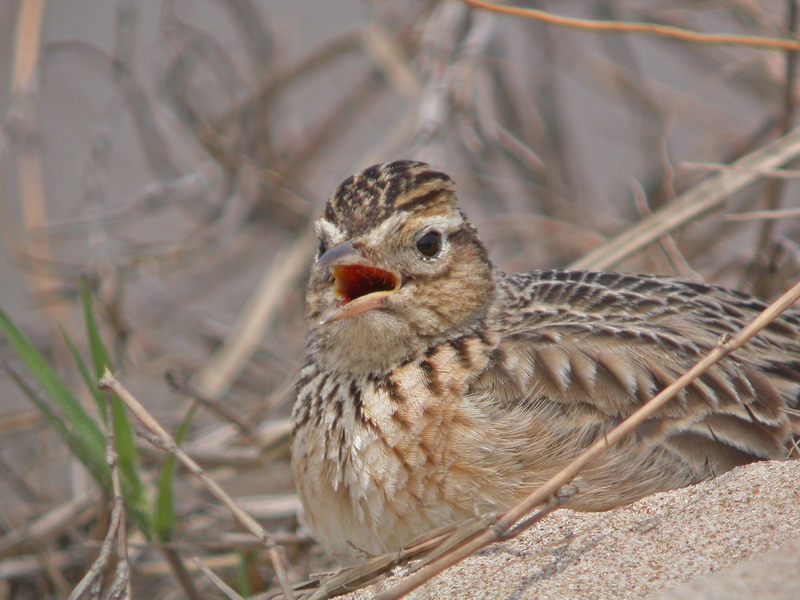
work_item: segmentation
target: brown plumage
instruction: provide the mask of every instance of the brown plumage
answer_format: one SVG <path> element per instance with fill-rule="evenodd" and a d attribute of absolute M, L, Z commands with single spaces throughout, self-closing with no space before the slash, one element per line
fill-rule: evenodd
<path fill-rule="evenodd" d="M 293 415 L 293 463 L 297 488 L 315 536 L 345 566 L 371 555 L 394 551 L 429 529 L 489 511 L 505 509 L 539 485 L 697 361 L 725 335 L 735 333 L 767 305 L 736 291 L 664 277 L 594 272 L 539 271 L 508 275 L 493 268 L 474 228 L 458 208 L 452 179 L 423 163 L 403 161 L 374 166 L 345 181 L 332 196 L 316 225 L 321 247 L 308 284 L 307 311 L 311 327 Z M 629 438 L 594 463 L 577 478 L 569 507 L 581 510 L 606 510 L 652 493 L 690 484 L 752 461 L 787 457 L 800 427 L 800 312 L 787 312 L 741 350 L 717 364 Z"/>

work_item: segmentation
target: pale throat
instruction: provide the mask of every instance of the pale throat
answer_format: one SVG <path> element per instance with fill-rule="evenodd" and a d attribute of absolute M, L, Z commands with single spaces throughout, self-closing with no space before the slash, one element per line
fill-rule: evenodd
<path fill-rule="evenodd" d="M 312 332 L 312 346 L 316 348 L 320 361 L 333 371 L 361 375 L 384 373 L 426 350 L 431 344 L 431 340 L 422 338 L 415 333 L 402 321 L 384 312 L 376 311 L 315 328 Z"/>

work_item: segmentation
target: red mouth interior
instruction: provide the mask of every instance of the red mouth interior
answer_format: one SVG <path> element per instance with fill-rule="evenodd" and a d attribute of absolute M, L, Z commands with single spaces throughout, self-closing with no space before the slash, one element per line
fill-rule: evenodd
<path fill-rule="evenodd" d="M 333 266 L 333 274 L 336 281 L 333 294 L 347 302 L 351 301 L 374 292 L 394 290 L 397 286 L 397 277 L 392 273 L 381 269 L 358 265 Z"/>

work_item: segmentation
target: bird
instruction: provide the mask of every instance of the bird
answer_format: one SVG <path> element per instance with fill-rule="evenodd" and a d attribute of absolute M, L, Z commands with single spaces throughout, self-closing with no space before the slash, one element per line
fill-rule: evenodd
<path fill-rule="evenodd" d="M 709 284 L 663 276 L 594 271 L 539 270 L 508 275 L 494 267 L 476 229 L 459 206 L 453 179 L 424 162 L 403 160 L 374 165 L 347 179 L 333 192 L 315 226 L 319 246 L 306 289 L 306 314 L 309 324 L 305 361 L 299 372 L 292 414 L 292 468 L 305 519 L 315 537 L 343 568 L 375 556 L 400 551 L 409 541 L 444 525 L 511 507 L 538 487 L 730 335 L 735 334 L 768 305 L 753 296 Z M 709 369 L 627 437 L 589 465 L 572 481 L 568 509 L 603 512 L 651 494 L 692 484 L 753 461 L 796 457 L 800 420 L 800 311 L 789 309 L 744 346 Z"/>

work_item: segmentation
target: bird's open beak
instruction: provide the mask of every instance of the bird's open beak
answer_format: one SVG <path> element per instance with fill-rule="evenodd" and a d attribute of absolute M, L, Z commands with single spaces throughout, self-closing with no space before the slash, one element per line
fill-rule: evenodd
<path fill-rule="evenodd" d="M 321 325 L 352 317 L 380 307 L 388 296 L 396 292 L 401 287 L 401 278 L 397 273 L 372 266 L 354 247 L 350 240 L 330 249 L 317 259 L 317 266 L 330 267 L 335 281 L 333 291 L 338 304 L 323 316 L 320 322 Z"/>

